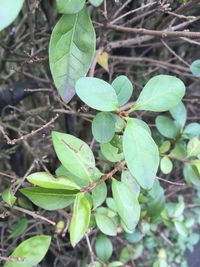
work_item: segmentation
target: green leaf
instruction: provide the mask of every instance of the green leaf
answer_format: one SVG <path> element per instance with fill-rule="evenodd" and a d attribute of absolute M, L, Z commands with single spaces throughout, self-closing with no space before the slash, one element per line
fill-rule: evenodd
<path fill-rule="evenodd" d="M 28 220 L 25 218 L 23 218 L 19 220 L 17 224 L 12 231 L 8 238 L 9 239 L 11 239 L 19 236 L 27 229 L 28 225 Z"/>
<path fill-rule="evenodd" d="M 91 77 L 83 77 L 78 80 L 76 84 L 76 92 L 82 101 L 89 106 L 94 109 L 102 111 L 115 111 L 119 109 L 119 105 L 116 93 L 112 86 L 106 82 L 100 79 Z"/>
<path fill-rule="evenodd" d="M 3 267 L 33 267 L 37 265 L 43 259 L 47 252 L 49 248 L 51 241 L 51 237 L 46 235 L 40 235 L 29 238 L 18 245 L 10 256 L 10 257 L 23 259 L 23 260 L 19 262 L 18 260 L 13 260 L 4 264 Z"/>
<path fill-rule="evenodd" d="M 27 177 L 27 180 L 31 183 L 35 185 L 39 186 L 43 188 L 54 189 L 62 189 L 73 190 L 80 189 L 80 187 L 71 179 L 65 176 L 61 176 L 58 178 L 54 178 L 54 176 L 47 172 L 38 172 L 32 174 Z"/>
<path fill-rule="evenodd" d="M 188 234 L 188 231 L 185 225 L 183 225 L 185 224 L 179 221 L 174 221 L 174 224 L 177 231 L 180 235 L 186 238 Z"/>
<path fill-rule="evenodd" d="M 128 119 L 127 125 L 124 133 L 123 142 L 123 148 L 126 162 L 129 169 L 131 173 L 142 188 L 149 190 L 153 185 L 156 175 L 157 170 L 159 165 L 159 152 L 157 147 L 154 141 L 149 133 L 142 127 L 135 123 L 135 119 Z"/>
<path fill-rule="evenodd" d="M 187 111 L 185 107 L 185 106 L 182 101 L 181 102 L 176 105 L 176 106 L 171 109 L 170 108 L 170 113 L 173 118 L 175 119 L 176 123 L 180 125 L 181 128 L 183 128 L 185 124 L 187 117 Z"/>
<path fill-rule="evenodd" d="M 116 236 L 117 234 L 117 227 L 115 223 L 112 219 L 107 216 L 103 214 L 96 213 L 95 216 L 96 223 L 98 227 L 101 231 L 103 233 L 106 235 L 112 236 Z"/>
<path fill-rule="evenodd" d="M 171 146 L 171 145 L 170 141 L 167 140 L 163 142 L 159 148 L 160 153 L 165 153 L 169 151 Z"/>
<path fill-rule="evenodd" d="M 114 88 L 117 95 L 118 101 L 120 106 L 121 106 L 127 103 L 131 97 L 133 92 L 133 87 L 131 82 L 126 76 L 122 75 L 114 79 L 114 81 L 112 83 L 113 88 Z"/>
<path fill-rule="evenodd" d="M 144 129 L 151 135 L 151 131 L 148 125 L 142 120 L 135 118 L 134 117 L 134 121 L 136 124 Z"/>
<path fill-rule="evenodd" d="M 199 137 L 195 137 L 193 138 L 188 142 L 187 147 L 187 157 L 198 156 L 196 155 L 200 154 L 200 141 Z"/>
<path fill-rule="evenodd" d="M 109 238 L 108 238 L 104 235 L 101 234 L 97 236 L 95 244 L 95 249 L 97 257 L 103 261 L 107 261 L 112 255 L 113 249 L 112 243 Z"/>
<path fill-rule="evenodd" d="M 112 182 L 112 192 L 113 196 L 116 206 L 118 212 L 121 218 L 125 225 L 130 231 L 134 230 L 139 220 L 140 216 L 140 206 L 136 197 L 132 192 L 129 186 L 126 184 L 122 182 L 118 182 L 117 180 L 113 179 Z"/>
<path fill-rule="evenodd" d="M 22 8 L 24 1 L 25 0 L 1 0 L 0 3 L 0 31 L 1 31 L 8 26 L 15 20 L 19 13 Z"/>
<path fill-rule="evenodd" d="M 5 189 L 2 193 L 2 197 L 3 201 L 7 203 L 9 206 L 13 206 L 17 198 L 15 197 L 13 193 L 11 188 L 9 188 Z"/>
<path fill-rule="evenodd" d="M 140 94 L 134 107 L 133 106 L 134 110 L 147 110 L 151 111 L 160 112 L 169 110 L 175 106 L 180 102 L 183 97 L 185 93 L 185 86 L 181 80 L 173 76 L 167 75 L 157 75 L 149 80 L 147 84 L 145 86 Z"/>
<path fill-rule="evenodd" d="M 131 174 L 130 171 L 126 170 L 124 171 L 123 169 L 121 177 L 121 181 L 127 184 L 131 189 L 134 195 L 134 196 L 138 197 L 140 193 L 140 187 L 134 178 Z"/>
<path fill-rule="evenodd" d="M 124 120 L 119 116 L 116 114 L 112 114 L 111 112 L 111 116 L 113 117 L 115 124 L 115 132 L 119 133 L 117 132 L 122 132 L 125 126 L 126 125 Z"/>
<path fill-rule="evenodd" d="M 60 95 L 65 102 L 69 102 L 75 93 L 75 85 L 76 81 L 87 73 L 95 53 L 95 49 L 96 39 L 94 29 L 88 12 L 86 6 L 78 13 L 74 15 L 63 15 L 58 22 L 55 27 L 52 33 L 50 41 L 49 50 L 49 60 L 51 72 L 56 86 Z"/>
<path fill-rule="evenodd" d="M 200 185 L 200 176 L 195 168 L 196 167 L 190 164 L 184 164 L 183 172 L 185 180 L 190 183 L 192 183 L 194 185 L 199 187 Z"/>
<path fill-rule="evenodd" d="M 52 136 L 54 148 L 59 159 L 63 166 L 73 174 L 81 179 L 86 180 L 92 182 L 92 176 L 95 172 L 96 171 L 95 166 L 95 161 L 94 156 L 90 148 L 86 143 L 79 139 L 71 135 L 52 131 Z"/>
<path fill-rule="evenodd" d="M 85 233 L 89 225 L 91 212 L 91 207 L 89 202 L 82 192 L 76 195 L 76 197 L 73 208 L 73 212 L 71 221 L 70 226 L 70 241 L 73 247 L 81 240 Z"/>
<path fill-rule="evenodd" d="M 190 70 L 195 77 L 200 77 L 200 60 L 199 59 L 194 61 L 193 61 L 191 65 L 190 66 Z"/>
<path fill-rule="evenodd" d="M 72 191 L 64 190 L 59 189 L 59 190 L 54 189 L 50 189 L 35 187 L 30 188 L 20 189 L 21 194 L 22 193 L 29 199 L 37 206 L 42 208 L 46 210 L 55 210 L 64 208 L 68 206 L 74 201 L 75 197 L 75 192 L 72 193 Z"/>
<path fill-rule="evenodd" d="M 101 183 L 92 190 L 92 195 L 93 205 L 93 209 L 95 209 L 99 206 L 105 201 L 107 194 L 107 187 L 104 181 L 103 183 Z"/>
<path fill-rule="evenodd" d="M 56 0 L 57 6 L 59 13 L 68 14 L 72 14 L 77 13 L 81 10 L 82 10 L 85 4 L 85 0 L 72 0 L 74 1 L 68 0 Z"/>
<path fill-rule="evenodd" d="M 168 138 L 175 139 L 179 133 L 180 132 L 180 128 L 175 121 L 172 120 L 166 116 L 160 115 L 156 117 L 156 126 L 159 132 L 164 136 Z"/>
<path fill-rule="evenodd" d="M 104 0 L 89 0 L 89 1 L 93 6 L 98 7 L 102 4 Z"/>
<path fill-rule="evenodd" d="M 161 159 L 160 163 L 160 167 L 161 171 L 165 174 L 168 174 L 172 171 L 173 167 L 172 161 L 166 156 L 165 156 Z"/>
<path fill-rule="evenodd" d="M 117 212 L 116 204 L 115 203 L 113 199 L 114 198 L 110 198 L 110 197 L 106 199 L 106 203 L 108 207 L 109 208 L 116 212 Z"/>
<path fill-rule="evenodd" d="M 176 143 L 174 148 L 171 150 L 169 155 L 176 158 L 185 158 L 187 156 L 187 152 L 185 143 L 183 142 L 179 142 L 181 143 Z"/>
<path fill-rule="evenodd" d="M 196 136 L 200 136 L 200 124 L 198 123 L 192 123 L 188 124 L 185 128 L 183 132 L 184 137 L 190 139 Z"/>
<path fill-rule="evenodd" d="M 115 261 L 113 262 L 109 264 L 108 263 L 108 267 L 121 267 L 125 265 L 123 263 L 118 261 Z"/>
<path fill-rule="evenodd" d="M 101 152 L 105 158 L 109 161 L 114 162 L 119 162 L 124 158 L 123 153 L 119 153 L 119 149 L 111 144 L 109 143 L 105 144 L 101 144 L 100 146 Z"/>
<path fill-rule="evenodd" d="M 98 142 L 103 143 L 107 143 L 111 141 L 115 133 L 115 122 L 111 114 L 106 112 L 99 112 L 101 113 L 97 113 L 92 122 L 92 132 L 94 137 Z"/>

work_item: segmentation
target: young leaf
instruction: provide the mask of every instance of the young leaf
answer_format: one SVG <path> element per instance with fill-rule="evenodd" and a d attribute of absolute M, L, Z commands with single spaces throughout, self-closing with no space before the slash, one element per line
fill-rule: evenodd
<path fill-rule="evenodd" d="M 2 198 L 4 201 L 5 202 L 10 206 L 13 206 L 17 198 L 15 197 L 11 189 L 12 188 L 9 188 L 5 189 L 2 193 Z"/>
<path fill-rule="evenodd" d="M 191 123 L 189 124 L 185 127 L 185 128 L 183 132 L 184 137 L 190 139 L 196 136 L 200 136 L 200 123 Z"/>
<path fill-rule="evenodd" d="M 200 176 L 195 168 L 196 167 L 190 164 L 184 164 L 183 172 L 185 180 L 189 183 L 193 183 L 192 184 L 199 187 L 200 185 Z"/>
<path fill-rule="evenodd" d="M 94 29 L 88 12 L 86 6 L 78 13 L 74 15 L 63 15 L 56 25 L 52 33 L 49 48 L 49 59 L 51 72 L 56 86 L 60 95 L 65 102 L 69 102 L 75 93 L 75 83 L 80 77 L 85 76 L 89 68 L 95 52 L 95 47 L 96 41 Z M 74 1 L 70 1 L 72 6 Z"/>
<path fill-rule="evenodd" d="M 117 234 L 117 227 L 114 221 L 109 217 L 105 215 L 96 213 L 95 216 L 96 223 L 98 227 L 101 231 L 103 233 L 106 235 L 112 236 L 116 236 Z"/>
<path fill-rule="evenodd" d="M 107 261 L 112 255 L 113 249 L 112 243 L 109 238 L 102 234 L 101 234 L 97 236 L 95 244 L 95 249 L 97 257 L 103 261 Z"/>
<path fill-rule="evenodd" d="M 159 152 L 157 146 L 149 133 L 136 123 L 135 124 L 135 119 L 129 119 L 126 127 L 123 139 L 123 149 L 126 162 L 129 169 L 131 173 L 142 188 L 149 190 L 153 185 L 156 175 L 157 170 L 159 165 Z"/>
<path fill-rule="evenodd" d="M 59 189 L 59 190 L 50 189 L 35 187 L 31 188 L 28 188 L 20 189 L 21 194 L 22 193 L 29 199 L 37 206 L 42 208 L 46 210 L 55 210 L 64 208 L 68 206 L 74 201 L 75 197 L 75 192 L 64 190 Z"/>
<path fill-rule="evenodd" d="M 117 132 L 122 132 L 125 126 L 125 122 L 121 117 L 116 114 L 112 114 L 111 112 L 111 116 L 113 117 L 115 124 L 115 132 L 119 133 Z"/>
<path fill-rule="evenodd" d="M 3 267 L 33 267 L 37 265 L 43 259 L 47 252 L 49 248 L 51 241 L 51 237 L 46 235 L 39 235 L 30 238 L 24 241 L 18 245 L 10 256 L 10 257 L 15 258 L 17 259 L 9 262 L 9 261 L 4 264 Z M 22 259 L 19 263 L 18 257 Z"/>
<path fill-rule="evenodd" d="M 165 174 L 168 174 L 172 171 L 173 167 L 172 161 L 166 156 L 162 158 L 160 164 L 161 171 Z"/>
<path fill-rule="evenodd" d="M 28 225 L 28 220 L 25 218 L 23 218 L 19 220 L 17 224 L 12 231 L 8 238 L 9 239 L 11 239 L 19 236 L 27 229 Z"/>
<path fill-rule="evenodd" d="M 68 0 L 56 0 L 57 6 L 59 13 L 66 14 L 73 14 L 77 13 L 81 10 L 82 10 L 85 4 L 85 0 L 72 0 L 74 1 Z"/>
<path fill-rule="evenodd" d="M 98 7 L 103 3 L 103 0 L 89 0 L 89 1 L 93 6 Z"/>
<path fill-rule="evenodd" d="M 1 31 L 8 26 L 15 20 L 19 13 L 22 8 L 24 1 L 25 0 L 1 0 L 0 3 L 1 8 L 0 9 L 0 31 Z"/>
<path fill-rule="evenodd" d="M 104 181 L 103 183 L 102 183 L 95 187 L 92 191 L 93 208 L 94 209 L 95 209 L 99 206 L 105 201 L 107 194 L 107 187 Z"/>
<path fill-rule="evenodd" d="M 163 142 L 159 148 L 160 153 L 164 153 L 168 152 L 171 146 L 171 145 L 170 141 L 167 140 Z"/>
<path fill-rule="evenodd" d="M 72 217 L 70 225 L 70 241 L 73 247 L 81 240 L 85 233 L 89 225 L 91 212 L 91 207 L 89 202 L 82 192 L 76 195 L 76 198 L 74 204 Z"/>
<path fill-rule="evenodd" d="M 118 100 L 115 91 L 111 85 L 104 81 L 100 79 L 91 77 L 84 77 L 77 80 L 75 88 L 76 88 L 76 92 L 82 101 L 89 106 L 97 110 L 104 111 L 114 111 L 118 110 L 119 106 Z"/>
<path fill-rule="evenodd" d="M 138 197 L 140 193 L 140 187 L 134 178 L 131 174 L 130 171 L 126 170 L 124 171 L 122 171 L 121 180 L 121 181 L 125 183 L 129 186 L 132 191 L 134 195 L 134 196 Z"/>
<path fill-rule="evenodd" d="M 30 174 L 27 178 L 28 181 L 33 184 L 39 186 L 43 188 L 56 189 L 62 189 L 73 190 L 80 189 L 80 187 L 71 179 L 65 176 L 61 176 L 58 178 L 54 178 L 50 173 L 46 172 L 38 172 L 36 173 Z"/>
<path fill-rule="evenodd" d="M 200 155 L 200 141 L 199 137 L 195 137 L 193 138 L 188 142 L 187 149 L 187 155 L 188 157 L 197 156 L 199 153 Z"/>
<path fill-rule="evenodd" d="M 99 112 L 101 113 L 97 113 L 92 122 L 92 132 L 94 137 L 98 142 L 103 143 L 107 143 L 111 141 L 115 133 L 115 122 L 111 114 L 106 112 Z"/>
<path fill-rule="evenodd" d="M 96 170 L 95 169 L 95 161 L 94 156 L 91 150 L 87 144 L 81 140 L 71 135 L 57 132 L 53 131 L 52 136 L 54 148 L 59 159 L 63 166 L 73 174 L 81 179 L 86 180 L 92 182 L 92 177 L 91 179 L 92 173 L 93 175 Z"/>
<path fill-rule="evenodd" d="M 175 120 L 177 124 L 179 124 L 181 128 L 183 128 L 185 124 L 187 117 L 187 111 L 185 107 L 185 106 L 182 101 L 181 102 L 176 105 L 176 106 L 171 109 L 170 108 L 170 113 Z"/>
<path fill-rule="evenodd" d="M 136 197 L 132 192 L 129 186 L 126 184 L 122 182 L 118 182 L 117 180 L 113 179 L 112 182 L 112 192 L 113 196 L 116 206 L 118 212 L 122 220 L 125 225 L 130 231 L 134 230 L 139 220 L 140 216 L 140 206 Z"/>
<path fill-rule="evenodd" d="M 119 105 L 121 106 L 127 103 L 131 97 L 133 92 L 133 86 L 131 82 L 126 76 L 122 75 L 114 79 L 114 81 L 112 83 L 113 88 L 114 88 L 118 98 Z"/>
<path fill-rule="evenodd" d="M 158 112 L 166 111 L 172 108 L 178 104 L 181 100 L 185 93 L 185 86 L 181 80 L 173 76 L 167 75 L 157 75 L 149 80 L 147 84 L 145 86 L 140 94 L 134 107 L 134 110 L 146 110 Z"/>
<path fill-rule="evenodd" d="M 164 136 L 168 138 L 175 139 L 179 133 L 180 131 L 180 126 L 174 121 L 166 116 L 160 115 L 156 117 L 156 126 L 159 132 Z"/>
<path fill-rule="evenodd" d="M 195 77 L 200 77 L 200 59 L 193 61 L 191 65 L 190 66 L 190 70 Z"/>
<path fill-rule="evenodd" d="M 101 151 L 104 157 L 108 160 L 112 162 L 119 162 L 124 158 L 123 153 L 119 153 L 119 149 L 118 148 L 114 146 L 109 143 L 105 144 L 102 144 L 100 145 Z"/>

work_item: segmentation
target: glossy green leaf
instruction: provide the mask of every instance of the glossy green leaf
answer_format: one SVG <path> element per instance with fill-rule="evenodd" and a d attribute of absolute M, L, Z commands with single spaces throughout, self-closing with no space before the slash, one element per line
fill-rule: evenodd
<path fill-rule="evenodd" d="M 173 164 L 171 160 L 170 161 L 169 157 L 165 156 L 161 159 L 160 163 L 160 167 L 161 171 L 165 174 L 169 174 L 171 172 L 173 168 Z"/>
<path fill-rule="evenodd" d="M 9 188 L 5 189 L 2 193 L 2 197 L 3 201 L 7 203 L 9 206 L 13 206 L 17 198 L 15 197 L 13 193 L 11 188 Z"/>
<path fill-rule="evenodd" d="M 91 212 L 91 208 L 90 204 L 88 200 L 84 195 L 83 193 L 82 193 L 77 194 L 77 195 L 74 203 L 72 217 L 70 225 L 70 241 L 73 247 L 82 239 L 89 225 Z"/>
<path fill-rule="evenodd" d="M 195 137 L 193 138 L 188 142 L 187 149 L 187 155 L 188 157 L 197 156 L 199 153 L 200 155 L 200 141 L 199 137 Z"/>
<path fill-rule="evenodd" d="M 191 65 L 190 66 L 190 70 L 195 77 L 200 77 L 200 59 L 196 59 L 198 60 L 193 61 Z"/>
<path fill-rule="evenodd" d="M 131 173 L 141 187 L 148 190 L 152 187 L 155 179 L 157 170 L 159 165 L 159 152 L 157 147 L 154 141 L 149 133 L 142 127 L 135 123 L 135 119 L 129 119 L 126 127 L 123 139 L 123 148 L 126 162 L 129 169 Z"/>
<path fill-rule="evenodd" d="M 104 0 L 89 0 L 89 1 L 93 6 L 98 7 L 102 4 Z"/>
<path fill-rule="evenodd" d="M 192 123 L 188 124 L 185 128 L 183 132 L 184 137 L 190 139 L 197 136 L 200 136 L 200 124 L 198 123 Z"/>
<path fill-rule="evenodd" d="M 31 174 L 27 177 L 27 179 L 28 181 L 33 184 L 39 186 L 43 188 L 56 189 L 62 189 L 73 190 L 80 189 L 80 187 L 75 183 L 74 183 L 73 179 L 71 179 L 65 176 L 61 176 L 58 178 L 54 178 L 54 176 L 47 172 L 39 172 Z"/>
<path fill-rule="evenodd" d="M 79 139 L 71 135 L 52 131 L 52 136 L 54 148 L 59 159 L 63 166 L 73 174 L 81 179 L 86 180 L 92 182 L 92 176 L 96 170 L 95 167 L 95 161 L 94 156 L 90 148 L 86 143 Z"/>
<path fill-rule="evenodd" d="M 160 115 L 156 117 L 156 126 L 159 132 L 164 136 L 168 138 L 175 139 L 179 133 L 180 132 L 180 128 L 176 122 L 166 116 Z"/>
<path fill-rule="evenodd" d="M 55 210 L 64 208 L 68 206 L 74 201 L 75 197 L 75 193 L 72 193 L 72 191 L 57 189 L 49 189 L 37 187 L 31 187 L 33 188 L 28 188 L 20 189 L 21 194 L 22 193 L 29 199 L 37 206 L 47 210 Z"/>
<path fill-rule="evenodd" d="M 73 14 L 78 13 L 82 8 L 83 10 L 83 8 L 85 4 L 85 0 L 56 0 L 57 6 L 59 13 L 66 14 Z"/>
<path fill-rule="evenodd" d="M 99 206 L 105 201 L 107 194 L 107 187 L 104 181 L 103 183 L 101 183 L 92 190 L 92 195 L 93 205 L 93 209 L 95 209 Z"/>
<path fill-rule="evenodd" d="M 111 144 L 109 143 L 105 144 L 102 144 L 100 145 L 101 151 L 104 157 L 108 160 L 112 162 L 119 162 L 124 158 L 123 153 L 119 153 L 119 149 Z"/>
<path fill-rule="evenodd" d="M 83 77 L 78 80 L 76 84 L 76 92 L 82 101 L 89 106 L 94 109 L 102 111 L 113 111 L 118 110 L 119 106 L 118 100 L 115 91 L 111 85 L 104 81 L 100 79 L 91 77 Z"/>
<path fill-rule="evenodd" d="M 160 112 L 169 110 L 175 106 L 180 102 L 183 97 L 185 93 L 185 86 L 181 80 L 173 76 L 167 75 L 158 75 L 150 79 L 143 89 L 138 98 L 134 107 L 134 110 L 147 110 L 151 111 Z"/>
<path fill-rule="evenodd" d="M 60 95 L 65 102 L 69 102 L 75 93 L 75 84 L 77 80 L 83 76 L 85 76 L 90 66 L 92 60 L 95 53 L 95 47 L 96 39 L 94 29 L 88 12 L 85 6 L 79 13 L 72 15 L 63 15 L 58 22 L 55 27 L 52 33 L 50 41 L 49 50 L 49 60 L 51 72 L 56 86 Z M 69 2 L 73 5 L 72 1 Z"/>
<path fill-rule="evenodd" d="M 170 113 L 173 118 L 175 119 L 176 123 L 180 125 L 181 128 L 183 128 L 185 124 L 187 117 L 187 111 L 185 107 L 185 106 L 182 101 L 181 102 L 176 105 L 176 106 L 171 109 L 170 108 Z"/>
<path fill-rule="evenodd" d="M 112 219 L 105 215 L 96 213 L 95 216 L 96 223 L 98 227 L 101 231 L 103 233 L 106 235 L 112 236 L 116 236 L 117 234 L 117 227 L 115 223 Z"/>
<path fill-rule="evenodd" d="M 51 237 L 46 235 L 39 235 L 30 238 L 24 241 L 18 245 L 10 256 L 14 258 L 14 257 L 23 259 L 21 261 L 13 260 L 4 264 L 3 267 L 33 267 L 37 265 L 43 259 L 47 252 L 49 248 L 51 241 Z"/>
<path fill-rule="evenodd" d="M 12 231 L 8 238 L 9 239 L 11 239 L 19 236 L 27 229 L 28 225 L 28 220 L 25 218 L 23 218 L 19 220 L 17 224 Z"/>
<path fill-rule="evenodd" d="M 106 112 L 99 112 L 101 113 L 97 113 L 92 122 L 92 132 L 94 137 L 98 142 L 103 143 L 107 143 L 111 141 L 114 136 L 115 132 L 115 122 L 111 114 Z"/>
<path fill-rule="evenodd" d="M 97 236 L 95 244 L 95 249 L 97 257 L 103 261 L 107 261 L 112 255 L 113 249 L 112 243 L 109 238 L 104 235 L 101 234 Z"/>
<path fill-rule="evenodd" d="M 15 20 L 19 13 L 22 8 L 24 1 L 25 0 L 1 0 L 0 3 L 0 31 L 1 31 L 8 26 Z"/>
<path fill-rule="evenodd" d="M 131 97 L 133 92 L 133 86 L 131 82 L 128 78 L 129 77 L 123 76 L 125 75 L 121 75 L 114 79 L 114 81 L 112 83 L 113 88 L 114 88 L 117 95 L 118 101 L 120 106 L 121 106 L 127 103 Z"/>
<path fill-rule="evenodd" d="M 126 170 L 124 171 L 122 171 L 121 180 L 123 182 L 127 184 L 131 189 L 134 195 L 134 196 L 138 197 L 140 193 L 140 187 L 134 178 L 131 174 L 130 171 Z"/>
<path fill-rule="evenodd" d="M 126 226 L 130 231 L 134 230 L 139 220 L 140 216 L 140 206 L 138 201 L 136 197 L 132 192 L 129 186 L 127 184 L 118 181 L 114 179 L 112 181 L 112 192 L 113 196 L 116 206 L 118 212 L 122 220 Z"/>

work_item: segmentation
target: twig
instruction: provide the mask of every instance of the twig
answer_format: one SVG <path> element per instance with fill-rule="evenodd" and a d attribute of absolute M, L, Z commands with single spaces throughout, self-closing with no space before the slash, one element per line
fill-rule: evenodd
<path fill-rule="evenodd" d="M 92 63 L 91 66 L 88 76 L 93 77 L 94 75 L 95 68 L 98 61 L 99 57 L 102 53 L 104 49 L 103 47 L 100 47 L 97 51 Z"/>
<path fill-rule="evenodd" d="M 0 172 L 0 175 L 10 178 L 14 180 L 18 178 L 17 176 L 13 176 L 5 173 L 4 172 Z"/>
<path fill-rule="evenodd" d="M 94 257 L 94 253 L 92 248 L 91 245 L 89 238 L 87 233 L 86 232 L 85 236 L 89 251 L 91 263 L 93 267 L 95 267 Z"/>
<path fill-rule="evenodd" d="M 175 182 L 170 181 L 157 176 L 156 177 L 157 179 L 162 181 L 166 183 L 168 183 L 174 185 L 181 186 L 185 186 L 185 183 L 181 183 Z"/>

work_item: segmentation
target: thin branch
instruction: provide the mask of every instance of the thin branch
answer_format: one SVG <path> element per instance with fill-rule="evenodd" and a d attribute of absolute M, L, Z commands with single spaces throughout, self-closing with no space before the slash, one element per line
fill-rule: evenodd
<path fill-rule="evenodd" d="M 91 263 L 93 267 L 94 266 L 95 267 L 94 256 L 94 252 L 93 252 L 91 244 L 87 233 L 86 232 L 85 236 L 89 251 Z"/>
<path fill-rule="evenodd" d="M 174 185 L 181 186 L 185 186 L 185 183 L 181 183 L 175 182 L 170 181 L 157 176 L 156 177 L 157 179 L 162 181 L 166 183 L 168 183 Z"/>

